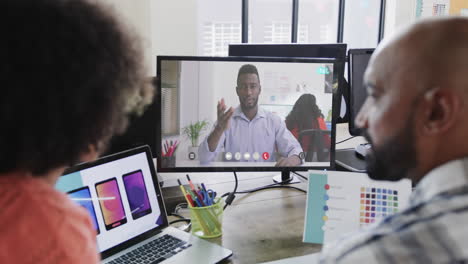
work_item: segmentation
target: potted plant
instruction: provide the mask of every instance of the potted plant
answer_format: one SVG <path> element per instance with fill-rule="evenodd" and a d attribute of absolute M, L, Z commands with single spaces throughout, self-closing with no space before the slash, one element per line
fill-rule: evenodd
<path fill-rule="evenodd" d="M 184 127 L 182 131 L 185 136 L 191 141 L 191 146 L 189 146 L 189 150 L 188 151 L 189 155 L 189 159 L 193 160 L 194 158 L 195 160 L 198 153 L 198 140 L 202 131 L 203 131 L 208 127 L 209 123 L 208 121 L 204 120 L 202 121 L 198 121 L 195 123 L 191 123 L 185 127 Z"/>

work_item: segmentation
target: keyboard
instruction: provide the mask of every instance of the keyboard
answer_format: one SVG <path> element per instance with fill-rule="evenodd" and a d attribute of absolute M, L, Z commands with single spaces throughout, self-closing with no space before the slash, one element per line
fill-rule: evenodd
<path fill-rule="evenodd" d="M 108 264 L 135 263 L 148 263 L 152 264 L 159 263 L 171 257 L 192 245 L 186 242 L 167 234 L 154 240 L 135 249 L 130 252 L 123 255 L 118 258 L 108 262 Z"/>

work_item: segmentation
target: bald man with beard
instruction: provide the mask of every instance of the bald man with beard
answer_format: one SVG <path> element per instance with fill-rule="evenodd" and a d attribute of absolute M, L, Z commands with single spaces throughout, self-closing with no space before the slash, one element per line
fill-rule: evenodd
<path fill-rule="evenodd" d="M 405 178 L 411 179 L 416 186 L 410 198 L 409 206 L 402 211 L 386 218 L 381 222 L 352 236 L 348 236 L 325 248 L 321 256 L 321 263 L 465 263 L 468 258 L 468 169 L 468 19 L 459 17 L 425 20 L 415 24 L 394 37 L 383 42 L 374 53 L 365 74 L 365 82 L 369 96 L 356 119 L 357 125 L 362 128 L 373 149 L 367 160 L 369 176 L 374 179 L 395 181 Z"/>

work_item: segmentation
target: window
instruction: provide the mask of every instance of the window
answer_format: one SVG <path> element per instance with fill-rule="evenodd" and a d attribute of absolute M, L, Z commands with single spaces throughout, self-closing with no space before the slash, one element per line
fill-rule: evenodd
<path fill-rule="evenodd" d="M 292 0 L 249 0 L 249 36 L 248 43 L 291 43 L 291 32 L 292 10 Z"/>
<path fill-rule="evenodd" d="M 339 4 L 339 0 L 300 0 L 298 9 L 299 14 L 298 19 L 298 43 L 335 43 L 337 40 L 337 36 Z M 355 0 L 350 1 L 354 2 Z"/>
<path fill-rule="evenodd" d="M 151 43 L 152 55 L 181 55 L 228 56 L 228 44 L 242 42 L 242 5 L 245 1 L 239 0 L 175 0 L 173 1 L 150 1 Z M 291 43 L 292 35 L 293 0 L 248 0 L 248 28 L 248 43 Z M 336 43 L 339 27 L 340 0 L 299 0 L 297 8 L 297 43 Z M 343 38 L 343 42 L 348 43 L 348 48 L 367 48 L 376 46 L 379 32 L 381 0 L 347 0 L 345 4 Z M 417 5 L 419 14 L 426 11 L 431 15 L 452 14 L 453 2 L 460 2 L 458 14 L 468 14 L 468 7 L 463 0 L 412 0 L 413 11 Z M 386 2 L 398 2 L 398 6 L 408 1 L 392 0 Z M 390 12 L 394 9 L 388 8 Z"/>
<path fill-rule="evenodd" d="M 378 39 L 380 19 L 380 15 L 381 1 L 377 0 L 354 0 L 345 2 L 344 28 L 343 33 L 343 42 L 348 44 L 348 49 L 365 48 L 375 48 L 378 43 Z"/>
<path fill-rule="evenodd" d="M 230 43 L 241 43 L 241 0 L 197 0 L 198 40 L 198 55 L 209 56 L 228 56 L 228 47 Z"/>
<path fill-rule="evenodd" d="M 207 56 L 227 56 L 228 52 L 228 45 L 231 43 L 241 43 L 241 22 L 207 22 L 203 25 L 202 44 L 202 55 Z"/>
<path fill-rule="evenodd" d="M 176 135 L 179 134 L 179 92 L 180 66 L 177 61 L 165 61 L 161 66 L 161 105 L 162 111 L 166 114 L 162 116 L 161 121 L 162 136 Z"/>
<path fill-rule="evenodd" d="M 264 38 L 263 42 L 266 43 L 290 43 L 291 41 L 291 23 L 285 22 L 273 22 L 270 24 L 265 26 L 264 33 Z"/>

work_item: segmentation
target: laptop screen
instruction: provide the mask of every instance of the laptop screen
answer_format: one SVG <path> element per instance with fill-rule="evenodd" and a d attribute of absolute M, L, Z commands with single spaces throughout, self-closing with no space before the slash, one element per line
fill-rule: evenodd
<path fill-rule="evenodd" d="M 147 155 L 146 148 L 140 148 L 140 152 L 129 151 L 106 157 L 92 163 L 82 164 L 70 170 L 59 179 L 56 185 L 57 189 L 68 194 L 70 198 L 86 209 L 90 216 L 97 234 L 97 243 L 100 252 L 106 251 L 135 237 L 163 224 L 166 216 L 161 212 L 165 209 L 160 206 L 152 175 L 152 169 L 149 164 Z"/>

